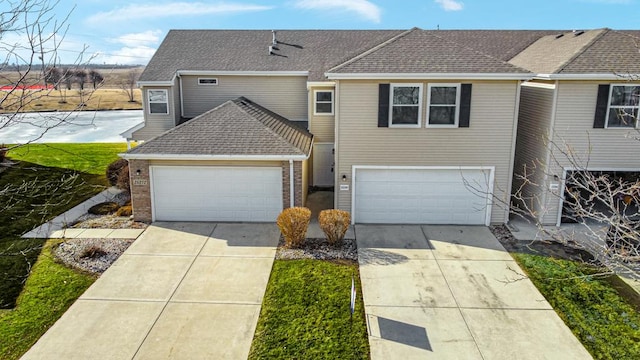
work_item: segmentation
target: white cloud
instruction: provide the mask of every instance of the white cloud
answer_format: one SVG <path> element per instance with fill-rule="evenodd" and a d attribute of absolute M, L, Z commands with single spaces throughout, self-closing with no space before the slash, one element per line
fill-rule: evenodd
<path fill-rule="evenodd" d="M 154 45 L 159 43 L 162 32 L 161 30 L 150 30 L 142 32 L 125 34 L 109 41 L 119 43 L 129 47 L 133 47 L 150 45 Z"/>
<path fill-rule="evenodd" d="M 134 4 L 118 8 L 110 11 L 98 13 L 87 18 L 86 22 L 93 23 L 91 22 L 99 23 L 107 21 L 111 22 L 118 21 L 127 21 L 136 19 L 169 17 L 182 16 L 191 16 L 234 13 L 262 11 L 271 9 L 274 7 L 260 5 L 236 3 L 226 3 L 222 2 L 215 4 L 210 4 L 199 2 L 194 3 L 184 2 L 170 2 L 172 3 L 150 4 Z"/>
<path fill-rule="evenodd" d="M 147 64 L 156 51 L 156 49 L 148 46 L 138 46 L 134 47 L 126 47 L 110 52 L 107 54 L 100 54 L 95 58 L 100 62 L 108 64 L 130 65 L 133 64 Z"/>
<path fill-rule="evenodd" d="M 378 23 L 381 21 L 381 9 L 376 5 L 367 0 L 298 0 L 293 3 L 296 8 L 316 10 L 339 10 L 353 12 L 366 19 Z"/>
<path fill-rule="evenodd" d="M 435 2 L 439 4 L 445 11 L 458 11 L 462 10 L 464 5 L 461 1 L 451 0 L 435 0 Z"/>

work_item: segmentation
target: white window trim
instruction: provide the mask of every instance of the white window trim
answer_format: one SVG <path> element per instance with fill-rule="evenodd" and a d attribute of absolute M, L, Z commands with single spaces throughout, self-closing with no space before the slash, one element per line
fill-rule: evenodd
<path fill-rule="evenodd" d="M 199 76 L 198 81 L 198 85 L 201 86 L 217 86 L 219 83 L 218 78 L 209 77 L 205 78 L 200 78 Z M 215 84 L 207 83 L 201 83 L 201 80 L 215 80 Z"/>
<path fill-rule="evenodd" d="M 318 89 L 313 91 L 313 103 L 314 108 L 313 112 L 314 116 L 334 116 L 334 112 L 335 96 L 334 90 L 331 89 L 327 90 Z M 316 95 L 319 92 L 327 92 L 331 93 L 331 112 L 329 113 L 318 113 L 317 110 L 317 105 L 318 103 Z M 320 101 L 320 103 L 329 103 L 326 101 Z"/>
<path fill-rule="evenodd" d="M 147 89 L 147 100 L 148 108 L 147 113 L 151 115 L 164 115 L 169 114 L 169 101 L 168 90 L 166 89 Z M 161 91 L 165 93 L 166 102 L 157 102 L 159 101 L 152 102 L 151 99 L 150 92 L 153 91 Z M 166 103 L 167 107 L 166 106 L 167 109 L 165 113 L 156 112 L 154 113 L 151 112 L 151 104 L 153 103 Z"/>
<path fill-rule="evenodd" d="M 426 128 L 458 128 L 459 126 L 460 103 L 461 91 L 461 83 L 428 83 L 427 105 L 427 109 L 425 123 Z M 430 120 L 431 96 L 431 87 L 456 87 L 456 92 L 455 115 L 454 124 L 430 124 L 429 120 Z M 435 106 L 449 107 L 453 105 L 432 105 Z"/>
<path fill-rule="evenodd" d="M 610 111 L 613 107 L 614 109 L 619 108 L 634 108 L 638 109 L 639 117 L 640 115 L 640 103 L 636 106 L 627 106 L 611 105 L 612 96 L 614 87 L 639 87 L 639 84 L 610 84 L 609 89 L 609 94 L 607 102 L 607 109 L 605 117 L 605 128 L 618 129 L 638 129 L 640 122 L 638 118 L 635 119 L 635 126 L 624 127 L 614 126 L 609 127 L 609 119 Z"/>
<path fill-rule="evenodd" d="M 422 115 L 423 93 L 423 83 L 390 83 L 389 100 L 389 109 L 388 128 L 420 128 L 422 123 Z M 393 124 L 393 106 L 416 106 L 414 105 L 393 105 L 393 99 L 394 89 L 402 87 L 419 87 L 418 112 L 418 118 L 417 124 Z"/>

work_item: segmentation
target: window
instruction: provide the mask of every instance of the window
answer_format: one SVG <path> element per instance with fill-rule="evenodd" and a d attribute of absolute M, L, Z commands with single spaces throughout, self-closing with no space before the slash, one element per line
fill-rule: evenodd
<path fill-rule="evenodd" d="M 420 127 L 422 88 L 422 84 L 391 84 L 390 95 L 390 104 L 391 110 L 389 115 L 390 127 Z"/>
<path fill-rule="evenodd" d="M 640 85 L 612 85 L 610 89 L 609 102 L 606 119 L 607 121 L 606 127 L 636 127 L 637 125 L 640 95 Z"/>
<path fill-rule="evenodd" d="M 198 84 L 200 85 L 213 86 L 218 85 L 218 79 L 216 78 L 198 78 Z"/>
<path fill-rule="evenodd" d="M 334 115 L 333 102 L 333 94 L 334 94 L 333 90 L 314 90 L 314 115 Z"/>
<path fill-rule="evenodd" d="M 161 90 L 157 89 L 153 90 L 149 89 L 147 93 L 148 97 L 149 111 L 150 114 L 168 114 L 168 90 Z"/>
<path fill-rule="evenodd" d="M 428 99 L 427 126 L 442 127 L 457 127 L 460 111 L 460 84 L 429 84 L 428 89 Z"/>

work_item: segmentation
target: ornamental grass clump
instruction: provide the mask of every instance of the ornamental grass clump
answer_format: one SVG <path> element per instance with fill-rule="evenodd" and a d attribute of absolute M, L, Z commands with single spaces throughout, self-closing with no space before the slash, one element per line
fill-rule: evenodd
<path fill-rule="evenodd" d="M 350 214 L 346 211 L 335 209 L 330 209 L 321 211 L 318 218 L 320 227 L 323 231 L 330 245 L 334 245 L 342 241 L 350 224 Z"/>
<path fill-rule="evenodd" d="M 300 247 L 304 241 L 311 216 L 311 212 L 308 208 L 300 207 L 291 207 L 283 210 L 278 217 L 276 223 L 283 235 L 286 247 L 293 248 Z"/>

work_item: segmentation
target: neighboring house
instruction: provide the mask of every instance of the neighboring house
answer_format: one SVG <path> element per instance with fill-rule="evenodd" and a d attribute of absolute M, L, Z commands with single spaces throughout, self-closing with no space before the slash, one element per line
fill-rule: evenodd
<path fill-rule="evenodd" d="M 567 171 L 607 171 L 613 176 L 637 175 L 640 170 L 640 157 L 636 152 L 638 141 L 636 137 L 638 107 L 640 96 L 640 31 L 595 30 L 564 33 L 541 38 L 512 59 L 510 63 L 537 73 L 533 79 L 522 86 L 515 162 L 514 191 L 522 187 L 522 197 L 527 199 L 527 206 L 534 210 L 540 223 L 550 225 L 561 225 L 564 191 Z M 523 183 L 519 177 L 526 173 L 531 183 Z M 622 111 L 634 116 L 621 116 Z"/>
<path fill-rule="evenodd" d="M 140 78 L 145 110 L 145 125 L 128 133 L 127 138 L 145 142 L 122 156 L 130 160 L 134 214 L 140 220 L 272 221 L 284 207 L 305 205 L 307 185 L 335 187 L 335 207 L 351 212 L 354 223 L 382 223 L 487 224 L 508 222 L 514 167 L 518 169 L 529 159 L 515 148 L 519 112 L 521 118 L 530 104 L 529 91 L 559 86 L 529 64 L 535 62 L 549 38 L 555 39 L 556 31 L 428 31 L 415 28 L 407 31 L 291 30 L 285 31 L 179 30 L 170 31 Z M 552 104 L 541 104 L 543 117 L 561 108 Z M 531 142 L 553 127 L 551 123 L 539 133 L 526 134 Z M 589 39 L 592 33 L 587 31 L 574 39 Z M 522 86 L 524 81 L 543 85 Z M 560 51 L 547 50 L 553 56 Z M 525 144 L 519 139 L 519 150 Z M 554 57 L 545 55 L 540 61 Z"/>

